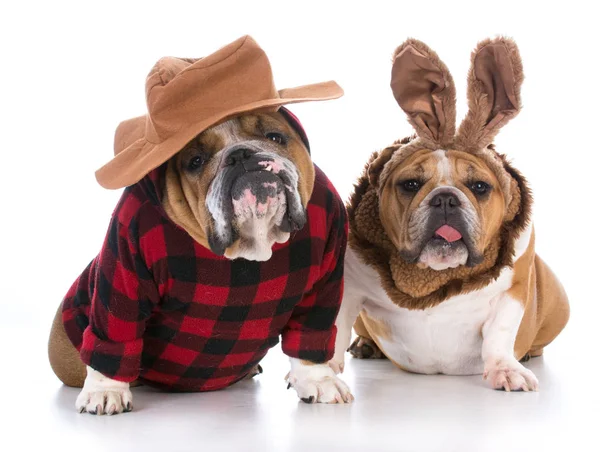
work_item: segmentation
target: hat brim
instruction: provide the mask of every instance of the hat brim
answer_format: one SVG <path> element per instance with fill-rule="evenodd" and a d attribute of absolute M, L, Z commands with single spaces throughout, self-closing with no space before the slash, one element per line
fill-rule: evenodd
<path fill-rule="evenodd" d="M 263 100 L 234 108 L 220 113 L 197 123 L 177 133 L 161 143 L 151 143 L 144 138 L 146 116 L 130 119 L 119 125 L 127 130 L 117 131 L 126 137 L 126 146 L 121 150 L 116 148 L 115 157 L 95 172 L 96 179 L 101 186 L 108 189 L 118 189 L 134 184 L 140 180 L 147 174 L 164 163 L 176 154 L 197 135 L 214 125 L 230 117 L 247 112 L 297 103 L 337 99 L 343 95 L 343 89 L 334 81 L 326 82 L 279 90 L 279 98 Z M 135 135 L 140 136 L 135 140 Z"/>

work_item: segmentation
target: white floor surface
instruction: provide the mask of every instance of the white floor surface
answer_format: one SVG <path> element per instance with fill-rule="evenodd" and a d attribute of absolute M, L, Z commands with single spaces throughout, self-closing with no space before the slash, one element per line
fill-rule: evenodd
<path fill-rule="evenodd" d="M 74 405 L 78 390 L 61 386 L 47 363 L 45 345 L 49 325 L 12 325 L 2 322 L 2 358 L 7 365 L 0 376 L 2 395 L 0 447 L 2 451 L 48 449 L 63 452 L 79 450 L 85 451 L 136 450 L 147 452 L 206 451 L 365 451 L 479 451 L 598 450 L 598 395 L 594 373 L 588 373 L 580 351 L 574 356 L 571 345 L 589 336 L 583 328 L 568 328 L 558 341 L 547 349 L 546 355 L 527 364 L 538 376 L 542 390 L 538 393 L 506 393 L 489 389 L 480 377 L 423 376 L 406 373 L 396 368 L 388 361 L 361 361 L 349 358 L 344 377 L 357 399 L 352 405 L 308 405 L 298 401 L 293 390 L 286 390 L 284 379 L 288 361 L 277 347 L 263 360 L 264 374 L 252 381 L 243 382 L 220 392 L 197 394 L 166 394 L 146 387 L 133 389 L 134 412 L 110 417 L 76 413 Z"/>

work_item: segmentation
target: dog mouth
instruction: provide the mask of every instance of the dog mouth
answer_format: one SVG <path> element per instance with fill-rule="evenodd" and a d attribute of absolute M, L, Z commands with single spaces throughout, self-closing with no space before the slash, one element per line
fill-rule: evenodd
<path fill-rule="evenodd" d="M 277 226 L 284 232 L 292 232 L 300 229 L 304 226 L 305 220 L 304 210 L 299 201 L 299 196 L 296 186 L 297 182 L 284 171 L 279 162 L 271 160 L 258 162 L 260 169 L 255 168 L 240 175 L 234 180 L 231 189 L 231 200 L 233 208 L 233 222 L 238 225 L 248 221 L 270 219 L 273 226 Z"/>
<path fill-rule="evenodd" d="M 423 268 L 429 267 L 434 270 L 444 270 L 450 268 L 454 268 L 466 264 L 469 257 L 469 250 L 461 234 L 458 230 L 446 224 L 435 231 L 434 235 L 425 244 L 418 258 L 417 265 Z"/>
<path fill-rule="evenodd" d="M 469 236 L 465 236 L 460 227 L 455 227 L 448 224 L 444 224 L 435 230 L 430 238 L 424 242 L 422 249 L 418 256 L 414 261 L 422 268 L 428 267 L 434 270 L 443 270 L 451 268 L 455 268 L 462 265 L 473 267 L 481 263 L 483 258 L 481 254 L 476 251 L 473 241 Z"/>
<path fill-rule="evenodd" d="M 280 177 L 273 173 L 268 168 L 263 171 L 257 171 L 247 172 L 235 179 L 231 189 L 231 198 L 233 215 L 232 219 L 238 226 L 249 221 L 260 221 L 265 219 L 274 226 L 282 226 L 289 215 L 288 210 L 288 201 L 284 184 Z"/>
<path fill-rule="evenodd" d="M 407 262 L 416 264 L 419 268 L 429 268 L 439 271 L 457 267 L 461 265 L 473 266 L 479 263 L 479 255 L 472 251 L 472 244 L 469 236 L 464 234 L 464 228 L 456 225 L 452 225 L 445 223 L 440 226 L 438 222 L 437 226 L 427 228 L 430 232 L 424 234 L 420 245 L 411 251 L 407 250 L 401 251 L 401 255 Z"/>
<path fill-rule="evenodd" d="M 298 191 L 298 175 L 294 165 L 288 160 L 282 157 L 261 152 L 237 165 L 222 168 L 211 185 L 207 199 L 207 206 L 214 220 L 213 230 L 209 237 L 209 244 L 213 252 L 230 258 L 229 254 L 254 260 L 267 260 L 272 254 L 271 248 L 274 243 L 285 243 L 289 238 L 291 232 L 301 229 L 306 221 L 306 212 L 302 205 Z M 226 250 L 234 245 L 235 251 Z"/>
<path fill-rule="evenodd" d="M 417 264 L 421 268 L 430 268 L 436 270 L 443 270 L 464 265 L 471 267 L 478 265 L 484 259 L 478 248 L 478 238 L 480 234 L 480 224 L 476 211 L 467 197 L 459 190 L 453 187 L 438 187 L 430 192 L 421 202 L 417 209 L 410 215 L 406 231 L 407 235 L 405 248 L 400 251 L 400 256 L 409 263 Z"/>
<path fill-rule="evenodd" d="M 459 230 L 449 225 L 445 224 L 436 230 L 431 238 L 424 244 L 424 250 L 428 245 L 431 247 L 439 247 L 447 252 L 451 252 L 452 250 L 456 250 L 466 246 L 466 244 L 462 234 Z"/>

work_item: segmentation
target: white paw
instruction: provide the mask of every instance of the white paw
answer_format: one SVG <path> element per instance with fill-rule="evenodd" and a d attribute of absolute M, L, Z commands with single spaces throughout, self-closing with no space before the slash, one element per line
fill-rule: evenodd
<path fill-rule="evenodd" d="M 132 396 L 128 383 L 121 382 L 111 379 L 88 367 L 87 370 L 87 376 L 82 390 L 76 400 L 76 409 L 81 413 L 86 412 L 99 415 L 105 414 L 110 415 L 131 411 L 133 407 L 132 402 Z"/>
<path fill-rule="evenodd" d="M 300 399 L 307 403 L 351 403 L 354 399 L 347 385 L 340 379 L 335 374 L 334 370 L 327 364 L 306 364 L 301 361 L 292 358 L 292 368 L 287 378 L 288 386 L 295 389 Z"/>
<path fill-rule="evenodd" d="M 489 381 L 491 385 L 494 389 L 503 389 L 508 392 L 513 391 L 539 391 L 539 384 L 537 379 L 533 372 L 526 368 L 514 358 L 495 358 L 489 359 L 486 363 L 483 378 Z"/>

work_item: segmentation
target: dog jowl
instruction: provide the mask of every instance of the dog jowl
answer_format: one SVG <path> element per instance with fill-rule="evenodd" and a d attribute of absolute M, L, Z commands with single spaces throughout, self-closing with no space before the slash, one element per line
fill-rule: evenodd
<path fill-rule="evenodd" d="M 274 243 L 284 243 L 289 239 L 290 233 L 301 229 L 306 221 L 306 206 L 314 181 L 314 172 L 310 158 L 303 144 L 296 136 L 292 128 L 279 118 L 280 114 L 256 114 L 232 119 L 214 127 L 197 137 L 181 152 L 174 164 L 178 165 L 182 176 L 180 180 L 184 185 L 183 194 L 187 193 L 195 200 L 190 204 L 197 218 L 206 218 L 209 225 L 206 235 L 210 247 L 214 253 L 233 259 L 239 257 L 261 261 L 271 258 L 271 248 Z M 171 192 L 170 183 L 167 179 L 167 193 Z"/>

